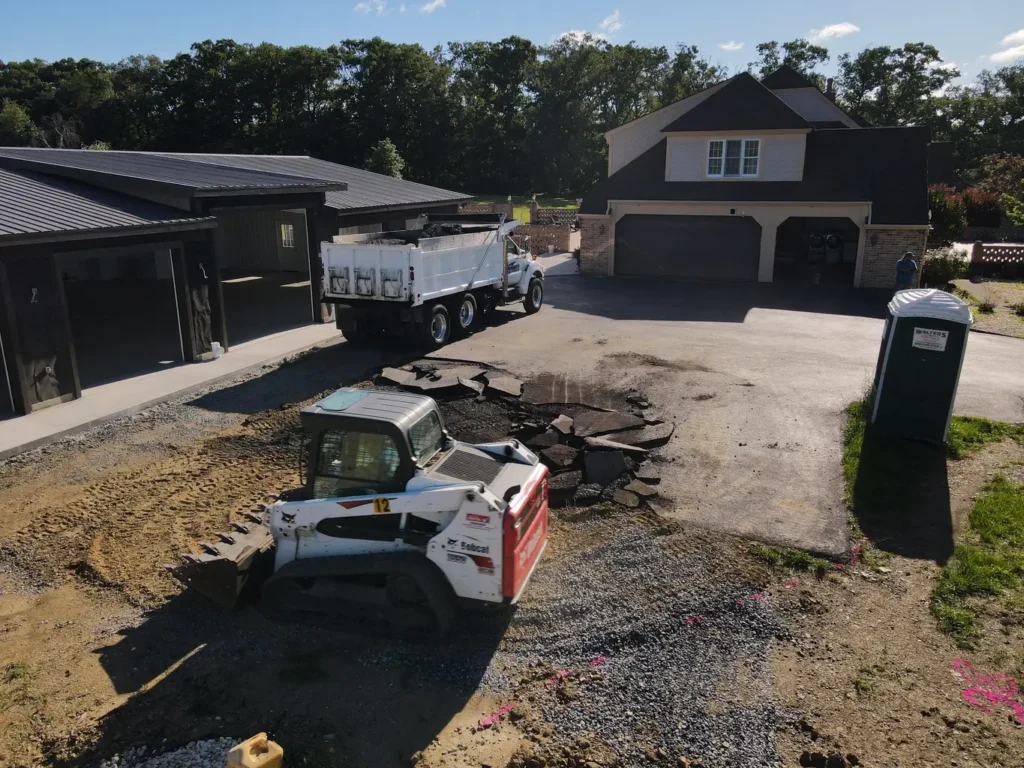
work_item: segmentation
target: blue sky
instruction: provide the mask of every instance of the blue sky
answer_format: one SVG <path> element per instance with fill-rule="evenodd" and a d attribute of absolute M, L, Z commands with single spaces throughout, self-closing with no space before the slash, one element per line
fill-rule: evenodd
<path fill-rule="evenodd" d="M 754 45 L 764 40 L 815 36 L 836 55 L 874 45 L 924 40 L 937 46 L 947 62 L 955 62 L 970 80 L 983 68 L 1024 62 L 1024 2 L 1020 0 L 986 0 L 973 8 L 957 0 L 862 0 L 855 4 L 802 0 L 697 3 L 690 0 L 515 0 L 303 0 L 297 3 L 280 0 L 183 0 L 166 4 L 147 0 L 55 0 L 51 2 L 0 0 L 0 59 L 83 57 L 112 61 L 137 52 L 171 57 L 199 39 L 228 37 L 240 42 L 325 45 L 347 37 L 381 36 L 395 42 L 418 42 L 428 47 L 454 40 L 497 39 L 514 33 L 544 44 L 570 29 L 603 34 L 613 41 L 674 47 L 679 41 L 698 45 L 710 58 L 735 70 L 754 58 Z"/>

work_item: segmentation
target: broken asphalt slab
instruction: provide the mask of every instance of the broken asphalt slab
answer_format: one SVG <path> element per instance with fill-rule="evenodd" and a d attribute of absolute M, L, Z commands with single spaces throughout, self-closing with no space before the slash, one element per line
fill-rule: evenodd
<path fill-rule="evenodd" d="M 573 433 L 574 421 L 572 418 L 563 414 L 559 416 L 551 422 L 550 427 L 561 434 L 567 436 Z"/>
<path fill-rule="evenodd" d="M 550 468 L 555 469 L 563 468 L 571 466 L 577 459 L 579 452 L 578 450 L 568 445 L 553 445 L 540 451 L 541 457 Z"/>
<path fill-rule="evenodd" d="M 587 381 L 563 374 L 541 373 L 526 383 L 523 392 L 523 402 L 534 405 L 563 404 L 578 404 L 598 409 L 626 411 L 630 408 L 624 396 L 591 381 Z"/>
<path fill-rule="evenodd" d="M 596 436 L 643 427 L 645 423 L 643 418 L 631 414 L 614 411 L 589 411 L 577 415 L 574 422 L 573 428 L 576 435 L 582 437 Z"/>
<path fill-rule="evenodd" d="M 619 451 L 623 453 L 639 459 L 645 458 L 649 453 L 646 448 L 622 443 L 601 437 L 589 437 L 584 439 L 584 445 L 588 450 L 588 454 L 604 451 Z"/>
<path fill-rule="evenodd" d="M 641 428 L 618 432 L 611 434 L 609 438 L 624 444 L 647 448 L 651 448 L 665 445 L 669 440 L 674 432 L 674 425 L 666 423 L 654 425 L 648 425 Z"/>
<path fill-rule="evenodd" d="M 591 484 L 606 486 L 616 481 L 628 469 L 623 452 L 616 450 L 602 450 L 600 451 L 588 451 L 584 457 L 584 464 L 587 482 Z"/>
<path fill-rule="evenodd" d="M 494 374 L 489 373 L 486 377 L 488 390 L 493 390 L 499 393 L 518 398 L 522 395 L 523 389 L 523 384 L 520 380 L 506 375 Z"/>

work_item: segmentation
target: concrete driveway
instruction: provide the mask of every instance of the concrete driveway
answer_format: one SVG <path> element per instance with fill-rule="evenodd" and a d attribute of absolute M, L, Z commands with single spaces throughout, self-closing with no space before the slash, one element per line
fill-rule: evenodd
<path fill-rule="evenodd" d="M 618 388 L 638 387 L 679 426 L 664 453 L 671 461 L 663 471 L 663 513 L 709 527 L 776 543 L 836 554 L 846 547 L 845 508 L 841 501 L 841 435 L 844 406 L 861 395 L 872 378 L 888 295 L 804 285 L 679 283 L 569 275 L 563 266 L 547 280 L 546 306 L 533 317 L 521 316 L 447 347 L 437 356 L 487 362 L 526 377 L 552 373 L 568 387 L 590 382 Z M 955 412 L 1013 421 L 1024 421 L 1024 341 L 971 334 Z"/>

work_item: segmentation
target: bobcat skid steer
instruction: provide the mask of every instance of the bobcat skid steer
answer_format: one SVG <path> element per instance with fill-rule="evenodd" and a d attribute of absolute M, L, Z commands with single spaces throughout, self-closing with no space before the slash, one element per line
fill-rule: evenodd
<path fill-rule="evenodd" d="M 167 567 L 176 577 L 226 607 L 234 606 L 243 595 L 258 592 L 259 608 L 267 615 L 357 629 L 359 624 L 384 625 L 388 631 L 447 635 L 460 603 L 490 607 L 517 602 L 547 544 L 548 472 L 537 456 L 516 441 L 476 445 L 460 443 L 448 437 L 435 401 L 422 395 L 343 388 L 299 414 L 308 444 L 303 489 L 286 492 L 261 515 L 250 515 L 212 543 L 201 543 L 202 555 L 184 554 L 180 565 Z"/>

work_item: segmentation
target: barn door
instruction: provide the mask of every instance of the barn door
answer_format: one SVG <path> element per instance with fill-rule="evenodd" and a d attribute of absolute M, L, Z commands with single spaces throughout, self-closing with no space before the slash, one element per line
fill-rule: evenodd
<path fill-rule="evenodd" d="M 26 408 L 31 409 L 44 403 L 79 395 L 62 287 L 51 256 L 23 259 L 9 265 L 8 269 L 11 297 L 20 346 L 22 364 L 20 373 L 27 396 Z"/>

